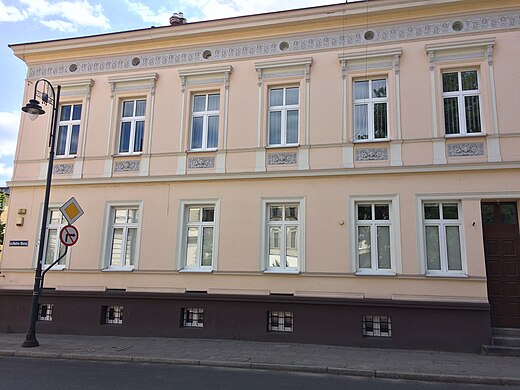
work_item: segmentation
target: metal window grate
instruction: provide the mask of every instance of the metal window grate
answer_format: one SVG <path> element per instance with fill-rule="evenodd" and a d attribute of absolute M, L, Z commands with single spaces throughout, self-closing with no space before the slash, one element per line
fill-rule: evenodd
<path fill-rule="evenodd" d="M 41 321 L 52 321 L 53 305 L 54 304 L 40 304 L 39 307 L 38 316 L 38 320 Z"/>
<path fill-rule="evenodd" d="M 391 337 L 391 331 L 392 333 L 391 324 L 391 316 L 380 316 L 364 315 L 363 318 L 363 336 L 374 337 Z"/>
<path fill-rule="evenodd" d="M 202 328 L 204 325 L 204 309 L 200 308 L 182 308 L 183 316 L 183 327 L 187 327 Z"/>
<path fill-rule="evenodd" d="M 275 311 L 268 311 L 268 331 L 275 332 L 293 332 L 293 312 Z"/>
<path fill-rule="evenodd" d="M 118 325 L 123 323 L 123 306 L 104 306 L 103 309 L 105 313 L 105 324 L 114 324 Z"/>

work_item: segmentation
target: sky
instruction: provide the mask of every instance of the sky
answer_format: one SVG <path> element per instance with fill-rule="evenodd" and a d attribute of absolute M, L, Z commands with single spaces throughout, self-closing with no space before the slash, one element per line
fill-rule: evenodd
<path fill-rule="evenodd" d="M 11 179 L 21 110 L 20 109 L 26 102 L 22 102 L 24 85 L 27 69 L 23 62 L 14 56 L 8 44 L 32 42 L 91 35 L 158 26 L 168 25 L 170 16 L 175 12 L 183 12 L 188 22 L 216 19 L 291 9 L 340 3 L 342 0 L 289 0 L 285 1 L 275 0 L 0 0 L 0 90 L 2 94 L 0 101 L 0 187 L 4 186 Z"/>

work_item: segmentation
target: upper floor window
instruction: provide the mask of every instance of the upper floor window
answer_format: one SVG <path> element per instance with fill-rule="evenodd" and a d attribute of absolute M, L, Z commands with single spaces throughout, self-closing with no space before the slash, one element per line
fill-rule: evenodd
<path fill-rule="evenodd" d="M 299 87 L 283 87 L 281 88 L 270 88 L 269 93 L 268 134 L 268 144 L 271 146 L 277 146 L 294 145 L 298 144 L 299 122 L 300 103 L 299 100 Z"/>
<path fill-rule="evenodd" d="M 482 133 L 480 102 L 480 93 L 479 76 L 477 70 L 467 70 L 442 73 L 442 94 L 444 109 L 445 135 L 465 135 Z"/>
<path fill-rule="evenodd" d="M 267 204 L 267 217 L 268 221 L 267 226 L 268 248 L 268 262 L 267 266 L 268 270 L 287 271 L 294 271 L 299 270 L 300 264 L 300 218 L 299 211 L 300 207 L 299 203 L 282 203 L 278 204 Z"/>
<path fill-rule="evenodd" d="M 215 205 L 201 206 L 192 205 L 194 206 L 186 206 L 185 213 L 185 256 L 184 269 L 211 269 L 213 265 L 215 234 Z"/>
<path fill-rule="evenodd" d="M 219 92 L 214 94 L 193 95 L 192 116 L 191 143 L 191 149 L 195 150 L 216 149 L 218 145 L 219 113 L 220 107 L 220 96 Z"/>
<path fill-rule="evenodd" d="M 60 251 L 61 245 L 58 237 L 61 229 L 67 224 L 67 222 L 59 209 L 50 209 L 48 216 L 48 222 L 46 234 L 45 249 L 45 254 L 44 265 L 50 265 L 57 260 L 60 255 Z M 65 258 L 63 258 L 58 262 L 57 266 L 61 266 L 62 269 L 65 264 Z"/>
<path fill-rule="evenodd" d="M 143 146 L 145 122 L 146 104 L 146 100 L 142 99 L 140 100 L 126 100 L 122 102 L 119 148 L 119 153 L 138 153 L 143 151 Z"/>
<path fill-rule="evenodd" d="M 448 273 L 455 272 L 461 273 L 463 270 L 461 240 L 462 221 L 460 215 L 460 204 L 457 202 L 425 202 L 423 205 L 423 216 L 427 273 Z"/>
<path fill-rule="evenodd" d="M 60 106 L 60 113 L 58 125 L 56 152 L 56 156 L 76 156 L 78 149 L 78 143 L 82 108 L 82 104 L 69 104 Z"/>
<path fill-rule="evenodd" d="M 110 211 L 110 224 L 109 229 L 110 233 L 109 240 L 110 255 L 109 268 L 133 268 L 136 262 L 137 254 L 138 229 L 140 220 L 140 211 L 138 207 L 112 207 Z"/>
<path fill-rule="evenodd" d="M 358 250 L 357 256 L 358 262 L 357 267 L 359 271 L 390 271 L 392 267 L 391 250 L 391 205 L 388 203 L 360 203 L 356 205 L 356 230 Z"/>
<path fill-rule="evenodd" d="M 354 136 L 355 140 L 375 140 L 388 138 L 388 108 L 387 79 L 374 79 L 354 81 L 354 86 L 353 90 L 354 96 L 353 106 L 354 116 Z"/>

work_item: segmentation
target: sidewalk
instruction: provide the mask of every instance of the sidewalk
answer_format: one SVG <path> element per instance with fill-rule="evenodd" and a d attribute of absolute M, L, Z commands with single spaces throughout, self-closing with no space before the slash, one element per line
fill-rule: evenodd
<path fill-rule="evenodd" d="M 175 364 L 307 372 L 395 379 L 408 379 L 428 381 L 520 386 L 520 358 L 488 356 L 473 354 L 421 351 L 367 349 L 319 345 L 223 340 L 128 337 L 84 336 L 38 334 L 40 346 L 35 348 L 21 348 L 26 335 L 0 333 L 0 356 L 94 360 Z"/>

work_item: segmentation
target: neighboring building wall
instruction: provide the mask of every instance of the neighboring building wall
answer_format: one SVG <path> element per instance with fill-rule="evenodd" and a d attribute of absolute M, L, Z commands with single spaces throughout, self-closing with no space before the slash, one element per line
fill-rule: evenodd
<path fill-rule="evenodd" d="M 63 86 L 61 128 L 63 134 L 54 168 L 51 208 L 56 209 L 74 195 L 86 214 L 75 223 L 81 237 L 60 266 L 46 276 L 48 303 L 54 303 L 55 324 L 41 325 L 46 331 L 185 336 L 181 328 L 185 321 L 195 328 L 203 315 L 202 337 L 235 337 L 365 345 L 476 350 L 490 338 L 488 293 L 481 213 L 481 201 L 518 202 L 519 112 L 515 106 L 520 52 L 514 50 L 520 37 L 520 8 L 507 0 L 487 4 L 470 0 L 453 1 L 449 8 L 435 3 L 372 1 L 367 19 L 365 4 L 348 4 L 62 41 L 12 46 L 28 65 L 28 79 L 47 77 Z M 48 114 L 32 123 L 22 118 L 10 209 L 27 209 L 24 226 L 16 227 L 11 217 L 7 237 L 29 240 L 29 247 L 5 248 L 0 295 L 28 305 L 28 295 L 34 276 L 47 152 L 43 129 L 50 119 Z M 101 331 L 105 313 L 113 322 L 124 305 L 123 327 Z M 24 320 L 21 308 L 0 329 L 20 331 Z M 76 309 L 94 316 L 73 326 L 63 315 Z M 58 217 L 50 220 L 52 233 L 64 224 Z M 270 328 L 291 330 L 271 338 Z M 454 120 L 455 106 L 468 119 Z M 374 342 L 373 325 L 383 336 Z M 158 321 L 141 327 L 147 316 Z M 319 326 L 327 336 L 314 337 Z M 204 25 L 219 32 L 204 33 Z"/>
<path fill-rule="evenodd" d="M 5 188 L 0 188 L 0 235 L 5 236 L 5 227 L 7 223 L 8 202 L 9 198 L 9 192 L 8 188 L 4 187 Z M 3 244 L 0 242 L 0 274 L 1 272 L 1 264 L 3 248 Z"/>

